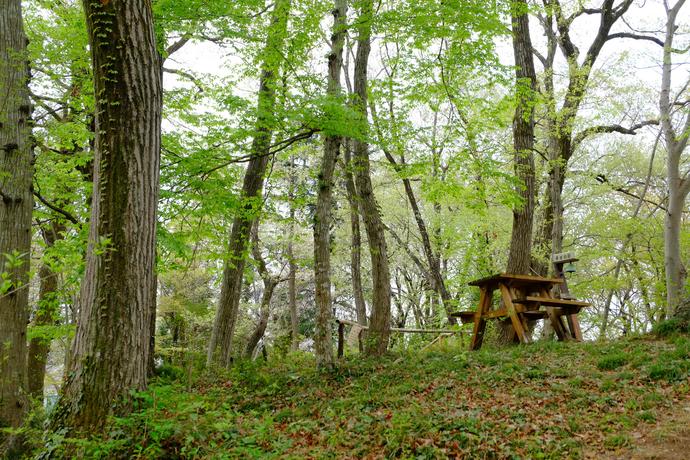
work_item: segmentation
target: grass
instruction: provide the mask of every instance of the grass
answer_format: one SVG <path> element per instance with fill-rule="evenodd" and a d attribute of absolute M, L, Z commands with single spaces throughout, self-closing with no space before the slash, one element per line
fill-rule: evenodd
<path fill-rule="evenodd" d="M 344 359 L 332 373 L 316 372 L 311 357 L 297 354 L 280 363 L 240 363 L 228 373 L 198 378 L 189 392 L 185 381 L 172 371 L 152 384 L 150 390 L 138 396 L 138 410 L 128 417 L 112 419 L 104 436 L 77 441 L 55 436 L 46 443 L 54 458 L 78 456 L 86 458 L 207 458 L 218 459 L 253 458 L 403 458 L 429 459 L 462 456 L 469 458 L 581 458 L 586 452 L 597 455 L 629 447 L 631 432 L 653 422 L 689 392 L 690 340 L 680 337 L 664 341 L 640 339 L 604 344 L 541 343 L 499 350 L 486 348 L 471 354 L 459 348 L 447 347 L 418 354 L 396 355 L 377 360 Z"/>

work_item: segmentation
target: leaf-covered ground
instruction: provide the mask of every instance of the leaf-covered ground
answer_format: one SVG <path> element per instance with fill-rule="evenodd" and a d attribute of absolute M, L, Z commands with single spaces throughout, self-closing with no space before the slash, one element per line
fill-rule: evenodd
<path fill-rule="evenodd" d="M 688 406 L 690 387 L 690 338 L 665 340 L 637 339 L 612 343 L 544 343 L 498 350 L 488 349 L 470 353 L 454 347 L 366 362 L 355 356 L 345 359 L 333 373 L 318 373 L 309 357 L 295 356 L 280 364 L 242 363 L 222 377 L 196 379 L 187 392 L 185 377 L 161 379 L 139 397 L 140 409 L 128 418 L 114 420 L 106 437 L 77 442 L 55 436 L 42 448 L 56 457 L 78 455 L 88 458 L 451 458 L 625 458 L 643 435 L 653 430 L 659 419 L 673 426 L 672 411 Z"/>

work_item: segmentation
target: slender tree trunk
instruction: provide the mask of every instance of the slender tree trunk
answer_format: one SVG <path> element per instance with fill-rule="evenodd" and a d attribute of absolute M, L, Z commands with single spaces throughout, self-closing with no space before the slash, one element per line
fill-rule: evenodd
<path fill-rule="evenodd" d="M 294 201 L 295 197 L 296 180 L 295 173 L 295 161 L 294 156 L 291 157 L 290 172 L 289 196 L 290 204 L 289 244 L 288 242 L 287 254 L 289 266 L 288 285 L 291 337 L 291 350 L 294 351 L 298 350 L 299 344 L 299 328 L 296 293 L 297 265 L 295 261 L 293 244 L 295 235 L 295 205 Z"/>
<path fill-rule="evenodd" d="M 270 314 L 270 306 L 274 291 L 280 281 L 278 278 L 271 276 L 261 253 L 260 245 L 258 237 L 258 222 L 256 222 L 254 232 L 252 250 L 253 257 L 257 264 L 259 273 L 262 279 L 264 287 L 261 300 L 259 319 L 253 331 L 248 340 L 244 354 L 245 358 L 251 358 L 255 349 L 259 342 L 264 337 Z"/>
<path fill-rule="evenodd" d="M 360 208 L 357 198 L 357 192 L 352 171 L 352 166 L 350 148 L 351 142 L 345 140 L 344 147 L 345 168 L 344 168 L 346 191 L 350 209 L 351 233 L 350 263 L 353 293 L 357 317 L 357 322 L 361 325 L 366 326 L 368 322 L 366 311 L 366 305 L 363 291 L 361 273 L 361 253 Z"/>
<path fill-rule="evenodd" d="M 690 112 L 685 116 L 677 133 L 673 125 L 671 93 L 673 44 L 677 28 L 676 19 L 686 0 L 679 0 L 672 6 L 665 4 L 667 17 L 663 56 L 661 89 L 659 99 L 660 115 L 663 134 L 667 152 L 667 169 L 666 173 L 669 190 L 669 200 L 665 217 L 664 248 L 666 286 L 667 294 L 666 318 L 677 316 L 683 295 L 686 273 L 682 262 L 680 242 L 682 215 L 685 205 L 685 201 L 690 189 L 690 173 L 682 176 L 680 169 L 682 154 L 688 144 L 688 137 L 690 130 Z"/>
<path fill-rule="evenodd" d="M 658 136 L 654 145 L 650 159 L 644 186 L 639 198 L 631 219 L 636 219 L 641 209 L 650 184 L 659 138 Z M 601 329 L 599 338 L 601 340 L 605 339 L 608 326 L 611 305 L 616 289 L 611 288 L 608 294 L 605 302 Z M 633 234 L 628 234 L 622 244 L 614 270 L 614 282 L 617 282 L 624 262 L 624 252 L 632 240 Z"/>
<path fill-rule="evenodd" d="M 411 180 L 406 177 L 402 177 L 402 181 L 407 199 L 413 212 L 413 216 L 422 241 L 422 246 L 427 264 L 426 268 L 420 263 L 416 264 L 424 271 L 426 276 L 435 292 L 441 297 L 449 324 L 456 324 L 456 319 L 449 315 L 455 310 L 455 306 L 452 297 L 446 287 L 441 265 L 440 255 L 433 250 L 430 236 L 412 186 Z M 400 153 L 400 162 L 397 161 L 388 148 L 383 147 L 384 155 L 398 173 L 406 164 L 404 155 Z M 371 104 L 372 117 L 380 139 L 384 139 L 383 134 L 379 128 L 378 117 L 376 112 L 375 105 Z M 440 210 L 436 202 L 433 207 L 437 213 Z"/>
<path fill-rule="evenodd" d="M 96 128 L 94 186 L 90 231 L 85 273 L 79 300 L 79 319 L 67 376 L 54 418 L 54 427 L 66 427 L 79 431 L 101 427 L 108 414 L 127 412 L 131 391 L 145 390 L 151 343 L 150 333 L 156 299 L 155 255 L 156 251 L 156 220 L 159 183 L 162 95 L 161 61 L 156 47 L 150 2 L 146 0 L 113 0 L 109 2 L 93 2 L 86 0 L 84 4 L 92 56 L 96 102 Z"/>
<path fill-rule="evenodd" d="M 681 230 L 681 220 L 684 207 L 684 198 L 675 186 L 669 185 L 669 199 L 665 221 L 664 244 L 665 254 L 665 266 L 667 297 L 667 303 L 666 316 L 669 318 L 675 316 L 678 308 L 681 304 L 686 276 L 686 272 L 681 259 L 681 246 L 680 242 Z M 669 178 L 671 183 L 673 179 Z"/>
<path fill-rule="evenodd" d="M 387 350 L 390 333 L 391 295 L 390 276 L 384 228 L 379 209 L 374 194 L 371 180 L 368 143 L 361 139 L 354 139 L 353 161 L 357 188 L 369 244 L 373 282 L 372 311 L 365 352 L 368 355 L 376 356 L 383 354 Z M 368 86 L 367 68 L 371 45 L 371 30 L 373 15 L 373 0 L 363 0 L 360 4 L 360 14 L 358 20 L 358 44 L 355 62 L 354 78 L 355 106 L 361 115 L 362 126 L 368 126 L 367 114 Z"/>
<path fill-rule="evenodd" d="M 54 272 L 48 263 L 43 262 L 39 271 L 40 285 L 37 312 L 34 322 L 36 326 L 54 325 L 59 315 L 59 303 L 57 298 L 58 284 L 58 273 Z M 27 369 L 28 377 L 28 388 L 32 398 L 42 400 L 44 393 L 44 383 L 47 359 L 52 339 L 43 337 L 34 337 L 29 344 Z M 63 225 L 54 221 L 49 227 L 43 227 L 41 231 L 47 249 L 53 247 L 56 241 L 63 238 L 62 233 L 66 229 Z"/>
<path fill-rule="evenodd" d="M 324 144 L 324 152 L 318 178 L 317 202 L 314 220 L 315 299 L 317 312 L 315 338 L 315 349 L 317 368 L 327 368 L 333 366 L 332 333 L 332 307 L 330 273 L 330 228 L 332 217 L 332 198 L 333 174 L 341 143 L 341 136 L 326 134 Z M 347 0 L 335 0 L 333 11 L 334 21 L 331 39 L 331 50 L 328 57 L 328 95 L 334 98 L 339 97 L 341 92 L 340 76 L 342 68 L 342 54 L 346 32 L 347 6 Z"/>
<path fill-rule="evenodd" d="M 274 126 L 276 90 L 282 58 L 281 52 L 286 38 L 288 17 L 290 10 L 290 0 L 277 0 L 274 7 L 264 50 L 258 98 L 255 132 L 251 148 L 252 157 L 246 169 L 241 195 L 243 204 L 233 221 L 224 269 L 220 296 L 207 356 L 208 364 L 215 362 L 223 366 L 229 366 L 231 362 L 232 344 L 239 306 L 245 262 L 251 228 L 262 206 L 262 195 L 264 178 L 269 160 L 270 147 Z"/>
<path fill-rule="evenodd" d="M 28 315 L 28 291 L 31 234 L 33 158 L 31 135 L 31 107 L 28 88 L 29 71 L 26 53 L 27 40 L 24 31 L 20 0 L 0 0 L 0 267 L 0 273 L 8 273 L 7 277 L 0 278 L 0 428 L 19 426 L 28 407 L 26 365 L 26 330 Z M 9 438 L 0 432 L 0 456 L 13 454 L 15 438 Z"/>

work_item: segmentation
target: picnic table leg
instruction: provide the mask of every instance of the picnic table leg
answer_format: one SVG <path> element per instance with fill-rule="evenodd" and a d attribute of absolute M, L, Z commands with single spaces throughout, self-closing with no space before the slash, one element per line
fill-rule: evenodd
<path fill-rule="evenodd" d="M 577 341 L 582 341 L 583 339 L 581 330 L 578 319 L 576 314 L 571 314 L 567 316 L 567 319 L 572 337 Z"/>
<path fill-rule="evenodd" d="M 486 325 L 486 321 L 483 317 L 484 314 L 488 309 L 491 303 L 493 291 L 481 287 L 479 304 L 476 313 L 475 311 L 474 324 L 472 338 L 470 344 L 470 350 L 476 350 L 480 348 L 483 341 L 483 337 Z"/>
<path fill-rule="evenodd" d="M 556 313 L 553 308 L 547 306 L 548 317 L 555 332 L 559 341 L 564 341 L 569 339 L 569 333 L 565 328 L 561 320 L 561 316 Z"/>
<path fill-rule="evenodd" d="M 568 340 L 569 336 L 568 332 L 564 326 L 560 315 L 556 314 L 555 309 L 550 307 L 546 307 L 548 317 L 555 332 L 559 341 L 563 341 Z M 540 292 L 541 296 L 547 298 L 553 298 L 549 290 L 543 289 Z"/>
<path fill-rule="evenodd" d="M 516 333 L 521 343 L 530 343 L 530 339 L 526 332 L 520 317 L 519 317 L 514 304 L 513 305 L 511 293 L 506 285 L 500 283 L 500 288 L 503 300 Z"/>

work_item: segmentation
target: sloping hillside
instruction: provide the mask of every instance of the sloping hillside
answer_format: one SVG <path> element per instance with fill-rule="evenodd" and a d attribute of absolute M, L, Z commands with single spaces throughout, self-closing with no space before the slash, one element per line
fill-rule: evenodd
<path fill-rule="evenodd" d="M 131 417 L 114 420 L 106 438 L 77 443 L 55 436 L 46 448 L 57 456 L 82 455 L 89 458 L 441 458 L 629 458 L 632 451 L 645 458 L 643 449 L 664 441 L 656 432 L 664 427 L 671 434 L 676 414 L 690 406 L 690 339 L 678 338 L 662 341 L 642 338 L 612 343 L 545 343 L 499 350 L 487 348 L 471 354 L 454 346 L 409 356 L 393 356 L 380 361 L 360 361 L 356 356 L 348 357 L 333 373 L 317 373 L 309 357 L 295 356 L 285 364 L 241 363 L 231 372 L 217 377 L 194 378 L 189 392 L 184 371 L 170 369 L 139 399 L 141 406 Z"/>

